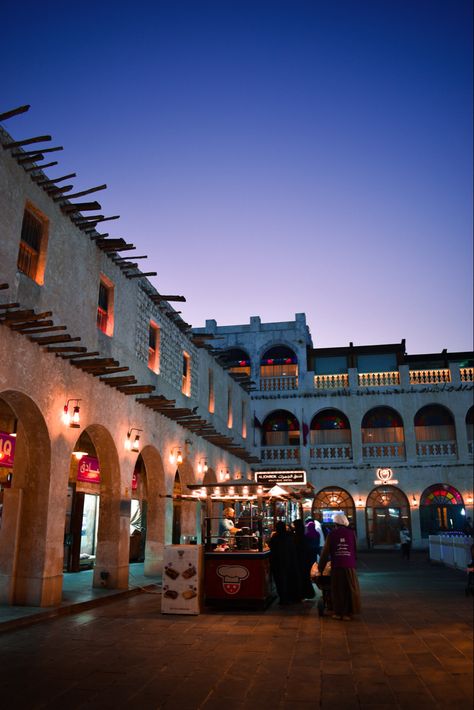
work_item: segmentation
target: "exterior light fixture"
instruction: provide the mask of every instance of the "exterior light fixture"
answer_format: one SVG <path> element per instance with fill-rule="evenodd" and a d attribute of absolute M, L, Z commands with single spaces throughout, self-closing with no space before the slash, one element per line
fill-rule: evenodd
<path fill-rule="evenodd" d="M 466 502 L 469 504 L 467 505 L 472 505 L 473 501 L 473 497 L 472 495 L 468 495 L 466 499 Z"/>
<path fill-rule="evenodd" d="M 140 436 L 138 432 L 140 432 L 143 430 L 135 428 L 130 428 L 127 434 L 126 441 L 125 439 L 124 445 L 126 450 L 129 451 L 135 452 L 135 453 L 139 451 L 139 444 Z M 137 432 L 134 437 L 132 442 L 132 436 L 133 432 Z"/>
<path fill-rule="evenodd" d="M 259 496 L 263 495 L 264 491 L 263 490 L 263 486 L 258 486 L 257 489 L 257 493 Z"/>
<path fill-rule="evenodd" d="M 181 464 L 183 461 L 183 457 L 181 449 L 177 447 L 175 447 L 171 449 L 171 450 L 169 458 L 170 463 L 175 464 L 173 463 Z"/>
<path fill-rule="evenodd" d="M 360 496 L 359 497 L 357 503 L 358 508 L 363 506 L 363 502 Z"/>
<path fill-rule="evenodd" d="M 197 468 L 198 473 L 205 473 L 208 471 L 208 467 L 207 460 L 205 459 L 200 459 L 198 463 Z"/>
<path fill-rule="evenodd" d="M 78 402 L 82 401 L 81 399 L 71 398 L 73 399 L 68 399 L 63 409 L 63 423 L 71 428 L 80 428 L 80 408 Z M 71 402 L 75 402 L 74 406 L 70 405 Z"/>
<path fill-rule="evenodd" d="M 412 506 L 415 507 L 418 505 L 417 499 L 416 498 L 414 494 L 412 497 Z"/>

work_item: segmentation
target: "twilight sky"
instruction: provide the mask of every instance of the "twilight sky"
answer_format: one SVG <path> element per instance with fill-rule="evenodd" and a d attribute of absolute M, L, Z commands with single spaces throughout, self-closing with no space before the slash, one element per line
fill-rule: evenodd
<path fill-rule="evenodd" d="M 0 112 L 30 102 L 30 112 L 3 125 L 17 139 L 48 133 L 66 150 L 53 156 L 60 164 L 46 171 L 50 177 L 76 172 L 75 191 L 107 182 L 108 190 L 96 194 L 105 215 L 122 215 L 101 231 L 133 241 L 139 254 L 150 255 L 141 268 L 159 273 L 151 281 L 161 293 L 183 293 L 188 301 L 180 306 L 184 320 L 200 327 L 208 317 L 222 324 L 247 323 L 253 314 L 265 321 L 292 320 L 296 312 L 306 312 L 315 347 L 398 342 L 405 337 L 409 353 L 470 350 L 473 346 L 472 165 L 472 0 L 163 0 L 3 1 L 0 55 L 2 70 Z"/>

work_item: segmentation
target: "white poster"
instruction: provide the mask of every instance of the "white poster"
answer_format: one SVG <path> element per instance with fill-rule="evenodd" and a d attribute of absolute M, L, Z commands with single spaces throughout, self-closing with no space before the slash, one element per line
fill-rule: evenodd
<path fill-rule="evenodd" d="M 167 545 L 164 550 L 164 560 L 162 582 L 162 602 L 161 609 L 162 613 L 179 614 L 199 614 L 201 610 L 203 569 L 203 545 Z"/>

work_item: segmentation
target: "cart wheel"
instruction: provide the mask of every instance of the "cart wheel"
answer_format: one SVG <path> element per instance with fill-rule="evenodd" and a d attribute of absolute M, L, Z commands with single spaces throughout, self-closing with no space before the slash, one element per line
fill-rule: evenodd
<path fill-rule="evenodd" d="M 324 614 L 324 601 L 321 599 L 320 599 L 317 604 L 318 612 L 318 613 L 321 618 Z"/>

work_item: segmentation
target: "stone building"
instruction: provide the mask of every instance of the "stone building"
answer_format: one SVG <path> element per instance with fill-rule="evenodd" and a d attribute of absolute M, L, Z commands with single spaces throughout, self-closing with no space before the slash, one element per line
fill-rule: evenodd
<path fill-rule="evenodd" d="M 145 574 L 153 575 L 161 571 L 164 544 L 200 536 L 203 507 L 186 485 L 216 481 L 221 471 L 229 472 L 232 478 L 252 477 L 251 407 L 248 390 L 209 353 L 204 338 L 195 336 L 171 303 L 184 297 L 158 294 L 140 268 L 144 256 L 133 257 L 134 246 L 104 233 L 103 227 L 113 219 L 97 213 L 101 208 L 94 196 L 104 185 L 77 193 L 68 183 L 74 174 L 50 179 L 44 171 L 45 154 L 60 149 L 39 147 L 49 136 L 16 141 L 0 128 L 0 502 L 2 511 L 0 533 L 0 601 L 4 603 L 47 606 L 61 602 L 63 571 L 77 571 L 94 563 L 94 586 L 128 588 L 129 559 L 144 559 Z M 1 122 L 23 112 L 24 107 L 1 115 Z"/>
<path fill-rule="evenodd" d="M 294 322 L 262 323 L 259 317 L 252 317 L 248 325 L 218 326 L 215 320 L 208 320 L 205 327 L 194 329 L 195 334 L 219 336 L 214 343 L 221 349 L 220 360 L 234 373 L 245 373 L 253 383 L 252 406 L 261 461 L 260 470 L 303 469 L 314 490 L 304 503 L 304 513 L 329 520 L 334 510 L 343 510 L 356 527 L 360 546 L 394 547 L 402 521 L 411 528 L 414 546 L 426 547 L 430 533 L 440 530 L 462 530 L 473 511 L 473 471 L 474 423 L 473 390 L 473 352 L 408 355 L 404 343 L 326 348 L 314 348 L 304 314 L 296 314 Z"/>

